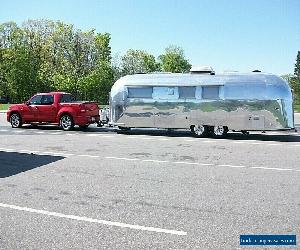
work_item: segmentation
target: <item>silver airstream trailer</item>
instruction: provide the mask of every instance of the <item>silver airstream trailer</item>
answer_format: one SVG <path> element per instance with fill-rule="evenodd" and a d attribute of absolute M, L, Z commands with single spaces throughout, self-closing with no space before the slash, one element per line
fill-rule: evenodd
<path fill-rule="evenodd" d="M 252 131 L 285 130 L 294 129 L 293 99 L 291 89 L 283 79 L 275 75 L 257 72 L 245 74 L 233 73 L 215 74 L 212 70 L 208 72 L 174 73 L 160 73 L 128 75 L 117 80 L 111 89 L 110 100 L 110 119 L 112 123 L 122 129 L 137 128 L 149 128 L 147 127 L 174 129 L 190 129 L 195 136 L 201 137 L 209 134 L 216 137 L 223 137 L 230 130 L 245 132 Z"/>

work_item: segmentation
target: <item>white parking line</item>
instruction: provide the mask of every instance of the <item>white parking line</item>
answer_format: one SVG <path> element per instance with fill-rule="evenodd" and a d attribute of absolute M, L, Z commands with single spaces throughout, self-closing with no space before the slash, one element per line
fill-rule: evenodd
<path fill-rule="evenodd" d="M 64 133 L 62 132 L 52 132 L 48 134 L 52 135 L 62 135 Z"/>
<path fill-rule="evenodd" d="M 5 129 L 0 129 L 0 132 L 7 132 L 9 130 Z"/>
<path fill-rule="evenodd" d="M 131 161 L 150 162 L 167 163 L 174 164 L 193 165 L 209 166 L 218 167 L 240 168 L 255 169 L 271 170 L 282 171 L 291 171 L 300 172 L 300 169 L 293 169 L 275 168 L 269 167 L 271 168 L 265 167 L 255 167 L 239 165 L 223 164 L 218 164 L 204 163 L 192 162 L 178 161 L 174 162 L 170 161 L 148 160 L 146 160 L 135 158 L 114 157 L 111 156 L 109 157 L 105 157 L 103 158 L 110 159 L 120 160 Z"/>
<path fill-rule="evenodd" d="M 169 161 L 161 160 L 152 160 L 148 159 L 150 160 L 141 160 L 144 162 L 149 162 L 162 163 L 166 163 Z"/>
<path fill-rule="evenodd" d="M 85 217 L 79 216 L 60 213 L 43 210 L 36 209 L 8 204 L 2 203 L 0 203 L 0 207 L 27 212 L 39 214 L 56 217 L 81 221 L 92 223 L 103 224 L 101 225 L 113 226 L 123 228 L 127 228 L 137 230 L 147 231 L 151 232 L 160 233 L 171 234 L 176 235 L 183 236 L 187 235 L 187 232 L 175 230 L 164 229 L 162 228 L 150 227 L 138 225 L 124 223 L 105 220 L 89 218 L 90 217 Z"/>
<path fill-rule="evenodd" d="M 26 131 L 24 130 L 16 130 L 13 132 L 18 133 L 24 133 Z"/>
<path fill-rule="evenodd" d="M 0 151 L 9 152 L 26 153 L 30 154 L 47 155 L 67 157 L 72 157 L 70 156 L 78 157 L 97 158 L 112 159 L 116 160 L 133 161 L 143 162 L 164 163 L 173 164 L 194 165 L 204 166 L 219 167 L 237 168 L 254 169 L 272 170 L 279 171 L 287 171 L 300 172 L 300 169 L 284 168 L 262 167 L 259 166 L 255 167 L 239 165 L 223 164 L 201 163 L 197 162 L 179 161 L 158 160 L 152 159 L 129 158 L 124 157 L 106 156 L 104 157 L 96 155 L 79 154 L 79 155 L 68 153 L 51 152 L 47 151 L 45 152 L 39 151 L 21 150 L 0 148 Z"/>
<path fill-rule="evenodd" d="M 101 156 L 91 155 L 87 155 L 81 154 L 83 155 L 78 155 L 76 156 L 83 157 L 95 158 L 99 158 Z"/>
<path fill-rule="evenodd" d="M 107 156 L 109 157 L 105 157 L 103 158 L 110 159 L 123 160 L 132 161 L 142 160 L 138 158 L 129 158 L 119 157 Z"/>

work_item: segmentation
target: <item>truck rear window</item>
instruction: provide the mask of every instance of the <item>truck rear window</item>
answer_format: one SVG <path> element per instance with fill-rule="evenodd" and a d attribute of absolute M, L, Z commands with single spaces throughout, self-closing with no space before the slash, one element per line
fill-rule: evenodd
<path fill-rule="evenodd" d="M 75 102 L 75 97 L 69 94 L 62 94 L 60 98 L 60 103 L 68 103 Z"/>

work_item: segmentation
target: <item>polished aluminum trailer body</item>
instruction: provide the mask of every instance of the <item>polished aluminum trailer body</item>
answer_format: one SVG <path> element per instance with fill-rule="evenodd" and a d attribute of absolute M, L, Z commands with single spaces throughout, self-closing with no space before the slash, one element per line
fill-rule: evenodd
<path fill-rule="evenodd" d="M 263 130 L 288 130 L 294 128 L 293 98 L 291 90 L 286 81 L 279 77 L 271 74 L 260 73 L 238 74 L 224 74 L 220 75 L 200 74 L 156 73 L 158 74 L 145 74 L 129 75 L 121 78 L 112 86 L 110 97 L 110 118 L 113 124 L 124 127 L 136 127 L 143 128 L 150 127 L 175 129 L 190 128 L 195 125 L 218 126 L 224 126 L 231 130 Z"/>

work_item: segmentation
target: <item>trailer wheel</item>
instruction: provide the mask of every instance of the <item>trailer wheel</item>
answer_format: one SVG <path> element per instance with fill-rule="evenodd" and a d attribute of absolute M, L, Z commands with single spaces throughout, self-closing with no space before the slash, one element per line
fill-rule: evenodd
<path fill-rule="evenodd" d="M 204 125 L 193 125 L 192 127 L 191 125 L 191 130 L 192 134 L 196 137 L 205 137 L 208 133 L 208 127 Z"/>
<path fill-rule="evenodd" d="M 211 132 L 212 132 L 213 137 L 218 138 L 222 138 L 226 137 L 228 130 L 229 129 L 225 126 L 215 126 L 213 127 Z"/>

